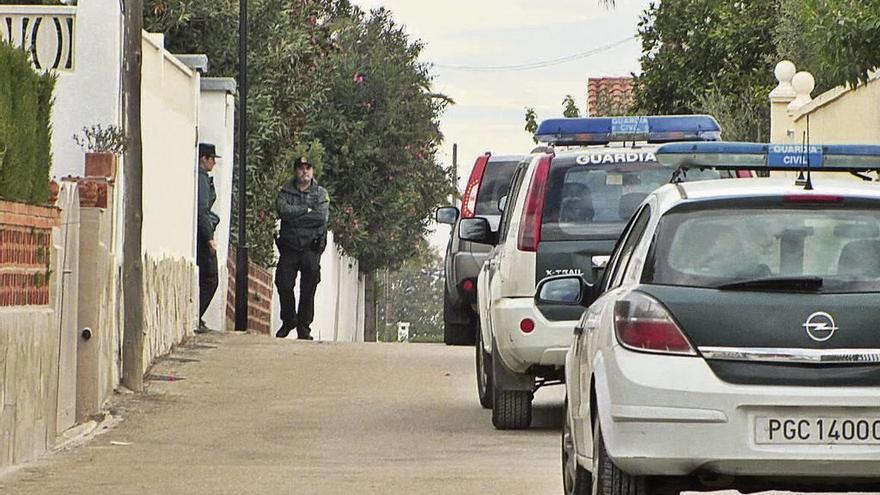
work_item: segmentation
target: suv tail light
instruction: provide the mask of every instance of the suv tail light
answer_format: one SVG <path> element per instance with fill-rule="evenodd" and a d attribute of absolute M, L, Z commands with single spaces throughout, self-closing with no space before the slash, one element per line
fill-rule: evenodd
<path fill-rule="evenodd" d="M 462 199 L 461 218 L 473 218 L 475 214 L 477 199 L 482 179 L 491 154 L 487 153 L 485 155 L 478 157 L 472 170 Z"/>
<path fill-rule="evenodd" d="M 540 158 L 533 177 L 529 186 L 521 218 L 518 235 L 518 246 L 519 251 L 536 252 L 541 239 L 541 231 L 544 202 L 550 166 L 552 159 L 551 154 Z"/>
<path fill-rule="evenodd" d="M 649 296 L 636 292 L 632 292 L 623 299 L 616 302 L 614 310 L 614 322 L 615 332 L 619 341 L 623 346 L 636 351 L 693 356 L 697 355 L 679 327 L 661 303 Z"/>

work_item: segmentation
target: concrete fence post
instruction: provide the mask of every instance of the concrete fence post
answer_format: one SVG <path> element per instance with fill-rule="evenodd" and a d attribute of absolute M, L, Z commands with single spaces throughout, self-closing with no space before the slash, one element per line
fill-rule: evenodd
<path fill-rule="evenodd" d="M 795 143 L 794 128 L 794 122 L 788 108 L 789 104 L 797 97 L 792 81 L 796 73 L 796 68 L 794 64 L 786 59 L 776 65 L 774 73 L 779 84 L 769 95 L 771 110 L 771 119 L 770 142 L 775 143 Z"/>

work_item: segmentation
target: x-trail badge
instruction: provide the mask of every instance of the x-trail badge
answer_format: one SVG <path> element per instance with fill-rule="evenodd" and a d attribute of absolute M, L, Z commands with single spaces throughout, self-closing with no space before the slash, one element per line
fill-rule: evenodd
<path fill-rule="evenodd" d="M 811 314 L 804 324 L 802 325 L 811 339 L 818 342 L 823 342 L 830 339 L 838 329 L 832 316 L 826 312 L 816 312 Z"/>

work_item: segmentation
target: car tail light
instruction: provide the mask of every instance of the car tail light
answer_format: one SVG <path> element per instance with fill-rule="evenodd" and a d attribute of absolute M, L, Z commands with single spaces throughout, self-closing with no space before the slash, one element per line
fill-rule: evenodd
<path fill-rule="evenodd" d="M 523 318 L 520 323 L 520 329 L 522 332 L 527 334 L 533 332 L 535 328 L 535 324 L 533 320 L 529 318 Z"/>
<path fill-rule="evenodd" d="M 533 177 L 528 189 L 519 227 L 518 238 L 518 246 L 519 251 L 536 252 L 541 239 L 541 230 L 544 201 L 552 156 L 548 155 L 540 158 Z"/>
<path fill-rule="evenodd" d="M 470 293 L 474 291 L 476 289 L 476 285 L 472 279 L 466 279 L 461 283 L 461 287 L 462 291 L 466 293 Z"/>
<path fill-rule="evenodd" d="M 614 310 L 614 324 L 617 337 L 619 341 L 623 346 L 634 350 L 651 352 L 694 356 L 696 353 L 679 327 L 672 318 L 668 311 L 656 300 L 644 294 L 633 292 L 625 298 L 616 302 Z"/>
<path fill-rule="evenodd" d="M 843 197 L 838 195 L 816 194 L 795 194 L 793 195 L 787 195 L 783 198 L 785 202 L 790 203 L 843 203 Z"/>
<path fill-rule="evenodd" d="M 478 157 L 472 170 L 462 200 L 461 218 L 474 218 L 476 211 L 477 198 L 484 173 L 490 157 L 489 152 L 485 155 Z"/>

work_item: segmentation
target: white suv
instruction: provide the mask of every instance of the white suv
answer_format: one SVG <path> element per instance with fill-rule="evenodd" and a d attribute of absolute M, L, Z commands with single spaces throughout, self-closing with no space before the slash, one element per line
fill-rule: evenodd
<path fill-rule="evenodd" d="M 570 306 L 547 303 L 536 304 L 534 298 L 536 284 L 546 277 L 561 274 L 576 274 L 591 284 L 598 279 L 610 252 L 632 213 L 652 190 L 670 181 L 676 169 L 662 166 L 655 159 L 656 146 L 647 142 L 611 145 L 606 143 L 611 137 L 611 132 L 602 132 L 595 140 L 606 144 L 573 148 L 563 152 L 535 155 L 521 162 L 513 174 L 509 196 L 503 200 L 501 224 L 496 234 L 492 232 L 487 221 L 478 218 L 461 221 L 459 234 L 463 239 L 495 244 L 477 279 L 477 299 L 481 330 L 477 336 L 476 369 L 479 399 L 482 405 L 493 409 L 492 422 L 498 429 L 520 429 L 530 426 L 533 393 L 542 386 L 562 383 L 566 352 L 570 344 L 572 324 L 580 317 L 580 312 Z M 559 127 L 572 126 L 578 143 L 590 137 L 589 130 L 599 125 L 610 130 L 613 119 L 559 119 L 543 123 L 541 129 L 553 128 L 556 143 L 575 144 L 561 139 L 569 129 L 556 133 Z M 713 118 L 702 115 L 674 118 L 658 118 L 662 124 L 672 120 L 679 124 L 696 118 L 701 128 L 690 137 L 715 140 L 720 131 Z M 718 178 L 718 171 L 692 171 L 687 178 Z"/>

